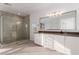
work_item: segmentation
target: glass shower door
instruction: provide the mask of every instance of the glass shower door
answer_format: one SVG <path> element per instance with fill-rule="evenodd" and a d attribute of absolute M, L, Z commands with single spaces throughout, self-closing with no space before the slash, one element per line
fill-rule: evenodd
<path fill-rule="evenodd" d="M 0 15 L 0 45 L 4 44 L 3 43 L 3 17 L 4 16 Z"/>
<path fill-rule="evenodd" d="M 1 15 L 0 17 L 0 45 L 1 43 Z"/>
<path fill-rule="evenodd" d="M 28 22 L 24 20 L 22 19 L 24 18 L 19 17 L 19 16 L 7 14 L 2 14 L 4 15 L 0 16 L 0 43 L 3 44 L 10 43 L 14 41 L 19 40 L 28 39 L 26 38 L 30 36 L 25 36 L 29 34 L 27 33 L 29 30 L 26 31 L 27 28 L 25 28 L 30 26 L 26 25 L 28 26 L 25 25 L 29 23 Z M 28 20 L 29 20 L 29 19 L 28 18 Z"/>
<path fill-rule="evenodd" d="M 8 43 L 13 41 L 16 40 L 16 26 L 15 21 L 12 16 L 8 15 L 4 15 L 3 18 L 3 41 L 4 43 Z"/>

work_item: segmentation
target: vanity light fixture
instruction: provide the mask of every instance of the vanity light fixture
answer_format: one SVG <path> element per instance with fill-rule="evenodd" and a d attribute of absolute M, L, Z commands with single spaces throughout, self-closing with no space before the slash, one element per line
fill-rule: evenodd
<path fill-rule="evenodd" d="M 51 12 L 46 15 L 50 17 L 53 16 L 61 16 L 63 13 L 63 11 L 58 11 L 60 12 Z"/>

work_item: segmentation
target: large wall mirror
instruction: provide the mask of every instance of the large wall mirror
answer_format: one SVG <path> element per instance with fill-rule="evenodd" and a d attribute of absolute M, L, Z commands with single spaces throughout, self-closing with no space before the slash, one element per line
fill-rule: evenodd
<path fill-rule="evenodd" d="M 40 29 L 47 30 L 55 30 L 53 29 L 58 30 L 60 29 L 61 31 L 61 29 L 64 30 L 75 30 L 76 28 L 76 10 L 73 11 L 67 12 L 66 12 L 61 15 L 62 16 L 57 16 L 45 17 L 41 17 L 40 20 Z"/>

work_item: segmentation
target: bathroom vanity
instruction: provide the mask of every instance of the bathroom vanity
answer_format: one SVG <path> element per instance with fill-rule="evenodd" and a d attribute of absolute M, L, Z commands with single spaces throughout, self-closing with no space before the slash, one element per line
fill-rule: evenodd
<path fill-rule="evenodd" d="M 48 48 L 52 50 L 55 50 L 62 53 L 67 54 L 79 54 L 79 32 L 72 32 L 68 31 L 70 32 L 66 31 L 65 32 L 63 31 L 40 31 L 37 33 L 35 33 L 35 41 L 34 42 L 39 45 L 44 46 L 42 47 Z"/>
<path fill-rule="evenodd" d="M 55 50 L 64 54 L 70 54 L 68 55 L 73 54 L 79 54 L 79 32 L 76 28 L 76 11 L 72 11 L 64 13 L 60 16 L 56 16 L 48 17 L 44 17 L 40 18 L 39 24 L 40 23 L 44 25 L 42 26 L 41 26 L 39 30 L 37 30 L 39 31 L 35 33 L 35 37 L 34 42 L 39 45 L 44 46 L 42 47 L 48 48 L 52 50 Z"/>

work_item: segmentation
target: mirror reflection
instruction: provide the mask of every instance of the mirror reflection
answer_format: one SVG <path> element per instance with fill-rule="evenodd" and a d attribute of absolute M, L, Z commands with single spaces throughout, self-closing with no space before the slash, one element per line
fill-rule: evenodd
<path fill-rule="evenodd" d="M 48 17 L 50 16 L 46 17 L 41 17 L 40 20 L 40 29 L 45 30 L 62 30 L 60 29 L 64 30 L 66 29 L 67 30 L 75 30 L 76 29 L 75 25 L 77 24 L 75 24 L 76 20 L 75 22 L 76 18 L 76 11 L 72 11 L 64 13 L 61 15 L 56 16 L 52 16 Z"/>

